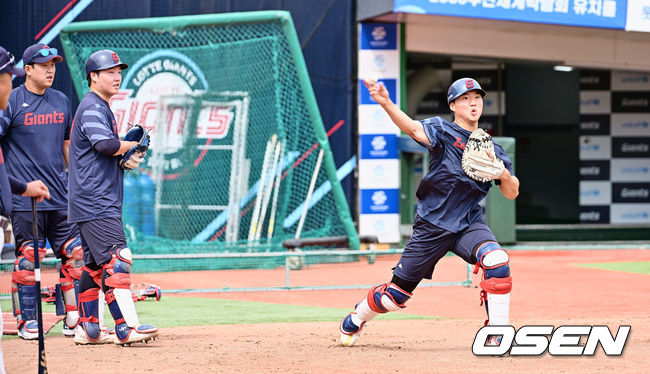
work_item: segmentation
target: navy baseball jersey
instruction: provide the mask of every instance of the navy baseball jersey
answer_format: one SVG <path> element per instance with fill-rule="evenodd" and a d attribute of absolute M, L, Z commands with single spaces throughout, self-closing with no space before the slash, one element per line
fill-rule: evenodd
<path fill-rule="evenodd" d="M 103 140 L 115 139 L 119 140 L 115 118 L 107 102 L 93 92 L 88 92 L 78 106 L 73 122 L 70 149 L 68 222 L 84 222 L 100 218 L 121 217 L 123 193 L 123 171 L 119 168 L 117 157 L 103 155 L 94 148 L 97 143 Z"/>
<path fill-rule="evenodd" d="M 48 87 L 43 95 L 38 95 L 28 91 L 23 84 L 12 91 L 7 107 L 0 121 L 0 143 L 4 151 L 7 170 L 9 174 L 18 179 L 26 181 L 42 180 L 49 189 L 51 197 L 38 204 L 38 209 L 42 211 L 63 210 L 67 209 L 67 176 L 63 150 L 63 141 L 69 139 L 71 120 L 71 110 L 68 98 L 62 93 Z M 31 202 L 29 197 L 14 195 L 13 200 L 14 211 L 31 211 Z"/>
<path fill-rule="evenodd" d="M 7 217 L 9 216 L 12 210 L 12 194 L 7 173 L 5 167 L 3 153 L 0 148 L 0 215 Z"/>
<path fill-rule="evenodd" d="M 418 202 L 417 213 L 426 220 L 436 226 L 455 233 L 461 231 L 482 218 L 482 211 L 479 203 L 487 194 L 492 185 L 491 182 L 482 183 L 474 180 L 465 174 L 461 166 L 461 158 L 468 138 L 471 132 L 462 128 L 439 117 L 434 117 L 420 121 L 432 145 L 428 146 L 421 144 L 429 149 L 430 163 L 429 171 L 422 180 L 417 191 Z M 503 161 L 506 168 L 513 174 L 511 160 L 503 149 L 495 143 L 495 152 L 497 157 Z"/>

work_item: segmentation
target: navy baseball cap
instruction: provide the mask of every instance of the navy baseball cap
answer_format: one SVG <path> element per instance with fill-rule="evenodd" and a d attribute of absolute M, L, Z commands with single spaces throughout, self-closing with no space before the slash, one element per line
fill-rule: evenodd
<path fill-rule="evenodd" d="M 58 50 L 55 48 L 51 48 L 45 44 L 41 43 L 37 43 L 29 47 L 24 51 L 23 56 L 23 61 L 24 65 L 35 63 L 46 63 L 53 59 L 55 63 L 56 62 L 63 62 L 63 57 L 58 54 Z"/>
<path fill-rule="evenodd" d="M 7 72 L 17 76 L 21 77 L 25 75 L 25 71 L 21 68 L 16 67 L 15 64 L 16 63 L 15 58 L 11 53 L 4 48 L 0 46 L 0 74 Z"/>
<path fill-rule="evenodd" d="M 467 92 L 473 90 L 478 90 L 482 97 L 483 97 L 487 94 L 481 87 L 479 83 L 475 80 L 471 78 L 462 78 L 455 81 L 449 88 L 447 96 L 448 104 L 449 104 L 457 98 Z"/>

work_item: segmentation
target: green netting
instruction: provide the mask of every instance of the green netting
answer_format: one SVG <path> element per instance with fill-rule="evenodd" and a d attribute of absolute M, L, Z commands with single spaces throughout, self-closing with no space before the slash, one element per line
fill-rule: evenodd
<path fill-rule="evenodd" d="M 152 130 L 152 146 L 141 171 L 126 173 L 124 219 L 129 246 L 138 254 L 165 254 L 229 252 L 280 251 L 282 241 L 296 236 L 313 174 L 317 175 L 300 237 L 348 235 L 351 249 L 359 249 L 359 243 L 336 172 L 331 152 L 290 16 L 285 12 L 252 12 L 244 13 L 74 23 L 65 28 L 60 36 L 79 98 L 88 90 L 84 68 L 87 56 L 100 49 L 112 49 L 130 66 L 124 73 L 120 91 L 111 101 L 120 133 L 125 133 L 128 123 L 138 123 Z M 201 259 L 201 268 L 266 267 L 281 265 L 283 259 L 215 259 Z M 196 266 L 196 260 L 149 260 L 146 271 L 183 270 Z M 322 149 L 322 164 L 317 163 Z"/>

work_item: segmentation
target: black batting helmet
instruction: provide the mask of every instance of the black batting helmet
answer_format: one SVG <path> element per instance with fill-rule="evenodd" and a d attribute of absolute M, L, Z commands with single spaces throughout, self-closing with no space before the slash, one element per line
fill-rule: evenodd
<path fill-rule="evenodd" d="M 128 65 L 120 61 L 120 59 L 116 52 L 109 50 L 101 50 L 93 53 L 89 56 L 86 62 L 85 67 L 87 79 L 91 71 L 97 71 L 109 69 L 116 66 L 120 66 L 124 70 L 128 68 Z"/>

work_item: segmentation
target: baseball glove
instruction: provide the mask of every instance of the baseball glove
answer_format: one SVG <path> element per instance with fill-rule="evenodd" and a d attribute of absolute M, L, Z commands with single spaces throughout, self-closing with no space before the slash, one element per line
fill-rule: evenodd
<path fill-rule="evenodd" d="M 149 130 L 145 130 L 141 125 L 134 125 L 128 131 L 124 138 L 125 141 L 138 141 L 138 144 L 130 149 L 121 156 L 118 162 L 119 167 L 125 170 L 137 168 L 142 161 L 143 161 L 146 151 L 149 147 L 149 143 L 150 139 L 149 134 Z"/>
<path fill-rule="evenodd" d="M 469 177 L 480 182 L 487 182 L 499 178 L 503 172 L 505 167 L 502 160 L 496 157 L 492 137 L 482 129 L 479 128 L 473 132 L 468 139 L 462 157 L 462 168 Z"/>
<path fill-rule="evenodd" d="M 137 301 L 142 301 L 148 298 L 155 298 L 157 302 L 161 299 L 162 292 L 159 286 L 152 284 L 142 282 L 138 284 L 132 284 L 130 288 L 134 302 Z"/>

